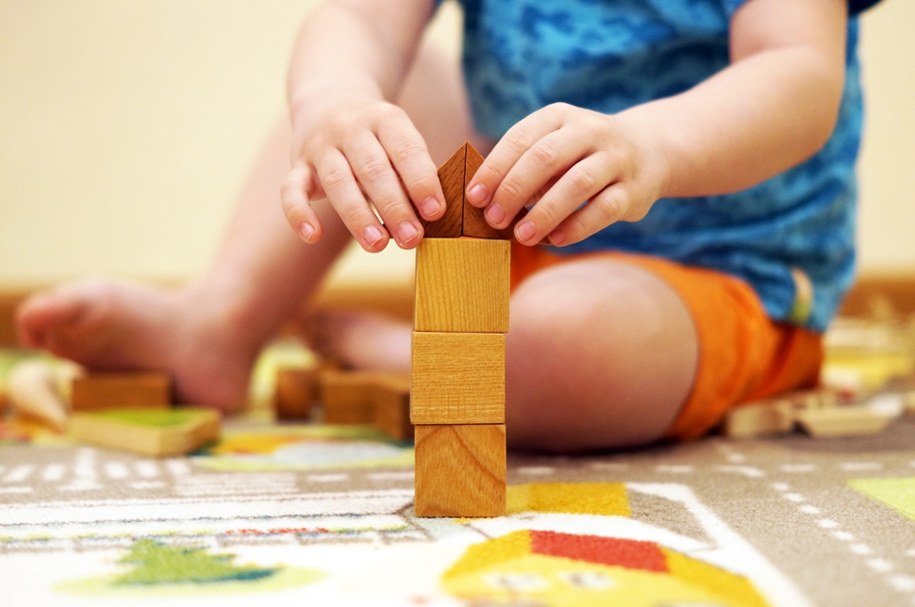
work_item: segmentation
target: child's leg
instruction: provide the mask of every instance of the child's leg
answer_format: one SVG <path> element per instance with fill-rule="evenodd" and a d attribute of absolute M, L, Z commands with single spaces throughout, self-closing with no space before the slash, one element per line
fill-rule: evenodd
<path fill-rule="evenodd" d="M 184 401 L 232 409 L 244 404 L 250 368 L 259 349 L 315 290 L 327 270 L 350 238 L 329 205 L 319 206 L 320 217 L 326 232 L 320 244 L 306 245 L 298 240 L 284 220 L 279 203 L 279 190 L 289 166 L 289 139 L 285 126 L 274 133 L 242 192 L 233 220 L 209 270 L 184 288 L 169 290 L 129 283 L 99 279 L 68 284 L 26 301 L 17 313 L 21 341 L 28 346 L 48 349 L 57 354 L 94 368 L 153 368 L 169 371 L 176 379 L 178 396 Z M 448 90 L 461 84 L 457 67 L 428 45 L 422 50 L 404 92 L 403 104 L 423 131 L 430 134 L 428 144 L 435 160 L 442 161 L 468 136 L 469 119 L 460 89 L 449 95 Z"/>
<path fill-rule="evenodd" d="M 689 311 L 675 291 L 658 277 L 634 265 L 595 256 L 538 271 L 516 289 L 511 300 L 511 329 L 508 335 L 507 384 L 507 423 L 509 443 L 516 447 L 566 451 L 645 445 L 664 436 L 691 391 L 698 359 L 697 335 Z"/>

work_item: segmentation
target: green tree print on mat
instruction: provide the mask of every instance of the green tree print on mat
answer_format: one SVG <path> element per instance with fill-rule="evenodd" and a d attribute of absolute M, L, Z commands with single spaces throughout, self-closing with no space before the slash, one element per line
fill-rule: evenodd
<path fill-rule="evenodd" d="M 145 585 L 187 583 L 204 583 L 257 580 L 271 576 L 278 572 L 280 568 L 264 568 L 253 566 L 237 566 L 232 564 L 235 554 L 208 554 L 204 548 L 172 547 L 153 540 L 139 540 L 131 548 L 128 554 L 119 560 L 118 563 L 133 564 L 134 568 L 114 581 L 114 585 Z"/>

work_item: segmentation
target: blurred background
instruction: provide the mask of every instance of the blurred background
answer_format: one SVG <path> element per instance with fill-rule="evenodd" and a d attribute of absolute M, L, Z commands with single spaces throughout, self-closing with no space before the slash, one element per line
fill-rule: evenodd
<path fill-rule="evenodd" d="M 286 63 L 295 31 L 316 0 L 35 0 L 0 0 L 0 134 L 0 290 L 17 290 L 88 274 L 105 274 L 172 282 L 198 274 L 210 260 L 226 225 L 242 183 L 271 126 L 283 118 Z M 886 0 L 862 17 L 864 76 L 868 100 L 868 124 L 861 164 L 860 265 L 863 275 L 903 276 L 915 281 L 915 124 L 915 1 Z M 332 277 L 332 283 L 408 283 L 412 278 L 412 255 L 391 248 L 375 257 L 353 250 Z M 450 52 L 457 54 L 461 11 L 447 2 L 429 34 Z M 279 212 L 279 201 L 264 201 Z"/>

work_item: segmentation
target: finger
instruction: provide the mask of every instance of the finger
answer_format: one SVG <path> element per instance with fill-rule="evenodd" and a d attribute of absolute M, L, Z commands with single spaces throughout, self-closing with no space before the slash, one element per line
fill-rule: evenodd
<path fill-rule="evenodd" d="M 612 171 L 612 166 L 606 154 L 598 153 L 586 157 L 569 168 L 530 210 L 526 216 L 515 228 L 516 238 L 523 244 L 535 244 L 552 232 L 561 222 L 574 213 L 586 202 L 606 188 L 607 184 L 616 180 L 616 176 Z"/>
<path fill-rule="evenodd" d="M 325 193 L 344 224 L 365 251 L 378 252 L 386 247 L 389 237 L 387 230 L 381 224 L 361 191 L 348 161 L 340 150 L 334 150 L 318 158 L 316 167 L 318 178 Z"/>
<path fill-rule="evenodd" d="M 445 211 L 445 199 L 437 173 L 437 168 L 422 137 L 405 114 L 397 114 L 390 120 L 382 124 L 378 132 L 379 139 L 394 167 L 414 206 L 426 221 L 433 221 L 441 218 Z"/>
<path fill-rule="evenodd" d="M 509 171 L 527 150 L 536 142 L 561 126 L 560 112 L 553 106 L 549 106 L 530 115 L 512 126 L 496 144 L 475 174 L 467 188 L 466 198 L 474 206 L 482 208 L 489 204 Z"/>
<path fill-rule="evenodd" d="M 586 153 L 577 140 L 568 136 L 567 129 L 561 129 L 547 134 L 531 146 L 517 161 L 502 181 L 485 211 L 487 222 L 494 227 L 502 228 L 510 224 L 517 212 L 534 201 L 542 198 L 544 193 L 552 189 L 547 185 L 554 180 L 563 181 L 568 170 Z M 556 223 L 566 216 L 564 214 L 554 219 Z M 587 195 L 596 193 L 590 190 Z"/>
<path fill-rule="evenodd" d="M 368 199 L 377 211 L 388 230 L 400 247 L 406 249 L 415 247 L 422 238 L 422 227 L 384 148 L 372 133 L 347 144 L 344 150 L 350 165 Z"/>
<path fill-rule="evenodd" d="M 308 192 L 314 190 L 313 183 L 313 173 L 304 163 L 298 162 L 290 171 L 282 186 L 280 195 L 283 211 L 287 221 L 303 241 L 310 244 L 317 242 L 322 236 L 322 226 L 310 203 Z"/>
<path fill-rule="evenodd" d="M 625 187 L 618 182 L 607 187 L 589 200 L 587 204 L 567 217 L 550 233 L 548 238 L 549 242 L 555 246 L 565 246 L 579 242 L 610 225 L 623 219 L 630 205 L 631 196 Z"/>

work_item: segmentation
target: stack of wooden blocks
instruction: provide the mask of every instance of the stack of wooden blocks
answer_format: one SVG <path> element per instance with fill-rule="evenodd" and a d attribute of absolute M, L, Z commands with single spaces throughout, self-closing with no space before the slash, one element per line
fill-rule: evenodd
<path fill-rule="evenodd" d="M 476 517 L 497 516 L 505 513 L 506 485 L 505 392 L 505 340 L 509 325 L 510 241 L 511 228 L 496 231 L 484 221 L 482 211 L 464 202 L 466 185 L 484 159 L 467 142 L 438 170 L 448 208 L 443 219 L 425 225 L 425 238 L 417 249 L 410 413 L 415 433 L 415 511 L 418 516 Z"/>

